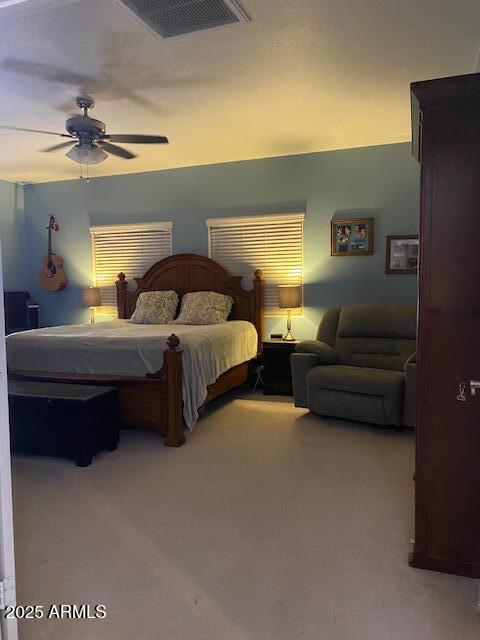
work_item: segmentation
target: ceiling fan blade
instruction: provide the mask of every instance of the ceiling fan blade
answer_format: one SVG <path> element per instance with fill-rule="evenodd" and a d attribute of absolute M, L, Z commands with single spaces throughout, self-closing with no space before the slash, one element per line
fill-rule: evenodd
<path fill-rule="evenodd" d="M 105 138 L 112 142 L 132 143 L 139 144 L 164 144 L 168 143 L 168 139 L 164 136 L 146 135 L 125 134 L 111 135 L 106 134 Z"/>
<path fill-rule="evenodd" d="M 44 64 L 31 61 L 13 58 L 6 58 L 2 63 L 2 68 L 12 72 L 44 79 L 52 82 L 75 85 L 82 85 L 92 83 L 94 79 L 84 74 L 74 72 L 69 70 L 56 67 L 48 64 Z"/>
<path fill-rule="evenodd" d="M 0 129 L 11 130 L 16 131 L 29 132 L 45 134 L 54 135 L 64 137 L 72 138 L 71 134 L 65 134 L 54 132 L 27 128 L 12 126 L 0 125 Z"/>
<path fill-rule="evenodd" d="M 77 143 L 74 142 L 76 141 L 70 140 L 72 141 L 65 142 L 49 147 L 39 150 L 42 152 L 46 152 L 46 153 L 62 149 L 70 146 Z"/>
<path fill-rule="evenodd" d="M 137 157 L 136 155 L 125 149 L 116 145 L 111 144 L 108 142 L 101 141 L 97 143 L 101 146 L 101 148 L 113 155 L 120 157 L 124 159 L 131 159 Z"/>

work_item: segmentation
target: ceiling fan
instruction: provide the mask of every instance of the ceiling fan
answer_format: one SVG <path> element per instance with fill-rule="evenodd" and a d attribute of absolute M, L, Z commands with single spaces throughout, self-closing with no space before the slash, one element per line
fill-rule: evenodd
<path fill-rule="evenodd" d="M 65 155 L 79 164 L 97 164 L 106 160 L 109 154 L 125 159 L 131 159 L 137 157 L 131 151 L 112 143 L 157 144 L 167 144 L 168 140 L 165 136 L 124 134 L 106 134 L 106 125 L 101 121 L 91 118 L 87 113 L 94 105 L 94 99 L 89 96 L 80 96 L 76 98 L 76 105 L 83 110 L 83 114 L 76 114 L 67 119 L 65 127 L 68 133 L 59 133 L 48 131 L 0 125 L 0 128 L 12 130 L 55 135 L 66 138 L 71 140 L 41 150 L 45 152 L 52 152 L 74 145 Z"/>

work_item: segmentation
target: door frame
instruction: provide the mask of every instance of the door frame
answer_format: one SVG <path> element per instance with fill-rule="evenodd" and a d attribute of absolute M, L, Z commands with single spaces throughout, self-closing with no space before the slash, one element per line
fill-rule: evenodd
<path fill-rule="evenodd" d="M 3 266 L 0 248 L 0 303 L 0 416 L 0 579 L 8 579 L 8 588 L 5 592 L 5 605 L 16 605 L 15 567 L 13 516 L 11 465 L 9 417 L 8 406 L 8 393 L 7 370 L 5 338 L 5 325 L 3 287 Z M 18 640 L 17 622 L 15 618 L 6 620 L 2 614 L 0 625 L 0 640 Z"/>

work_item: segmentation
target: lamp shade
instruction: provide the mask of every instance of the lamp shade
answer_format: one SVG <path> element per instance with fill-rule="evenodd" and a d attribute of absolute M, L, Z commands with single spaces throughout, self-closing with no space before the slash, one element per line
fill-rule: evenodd
<path fill-rule="evenodd" d="M 83 301 L 84 305 L 88 307 L 92 307 L 101 306 L 101 299 L 100 288 L 96 287 L 91 287 L 83 289 L 82 294 Z"/>
<path fill-rule="evenodd" d="M 108 158 L 108 154 L 102 149 L 101 149 L 94 144 L 86 143 L 81 143 L 73 146 L 65 155 L 75 162 L 86 165 L 91 164 L 99 164 Z"/>
<path fill-rule="evenodd" d="M 285 308 L 289 309 L 301 307 L 302 305 L 302 289 L 301 285 L 278 285 L 278 299 L 279 301 L 278 306 L 281 308 Z"/>

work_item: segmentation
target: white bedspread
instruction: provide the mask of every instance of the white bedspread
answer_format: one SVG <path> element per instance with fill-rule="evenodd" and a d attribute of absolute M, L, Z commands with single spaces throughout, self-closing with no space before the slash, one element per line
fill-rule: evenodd
<path fill-rule="evenodd" d="M 54 373 L 80 373 L 143 377 L 148 373 L 158 372 L 163 365 L 163 353 L 167 347 L 166 340 L 174 332 L 179 338 L 182 351 L 183 407 L 185 422 L 189 429 L 193 428 L 198 418 L 198 408 L 202 406 L 207 394 L 207 386 L 213 383 L 225 371 L 255 356 L 257 352 L 257 331 L 251 323 L 244 321 L 231 321 L 215 325 L 150 325 L 132 324 L 124 319 L 90 324 L 52 327 L 21 332 L 7 336 L 7 360 L 10 371 L 34 371 Z"/>

